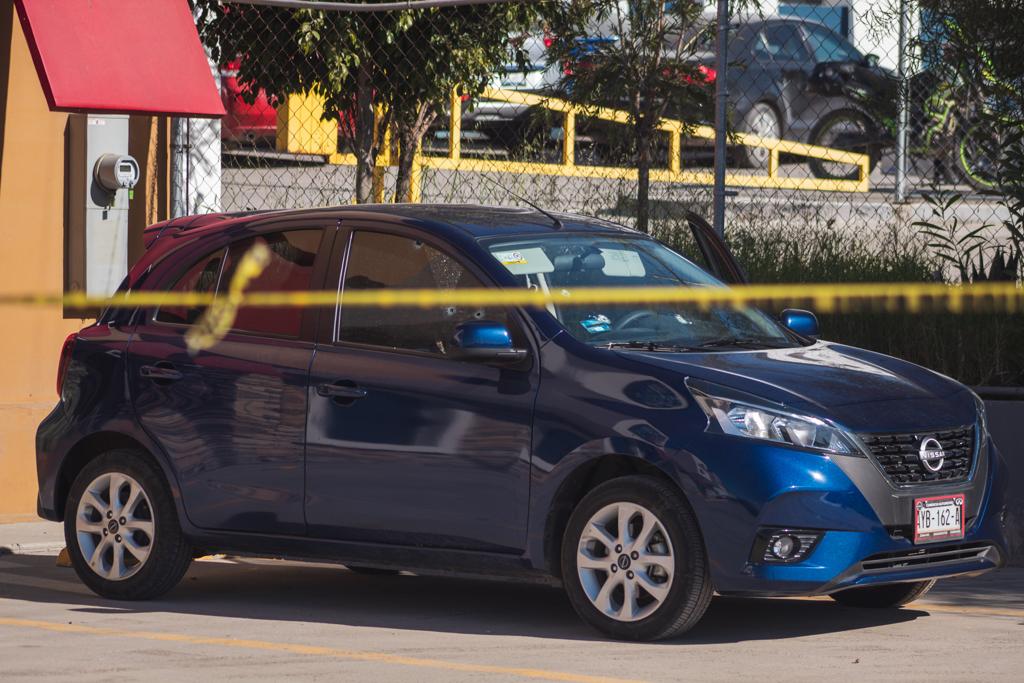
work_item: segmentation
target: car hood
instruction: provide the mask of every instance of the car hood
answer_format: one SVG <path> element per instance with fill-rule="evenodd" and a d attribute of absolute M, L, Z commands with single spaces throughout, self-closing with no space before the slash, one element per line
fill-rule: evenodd
<path fill-rule="evenodd" d="M 942 429 L 972 424 L 976 419 L 974 398 L 966 387 L 951 379 L 911 363 L 862 349 L 824 342 L 804 347 L 747 351 L 719 351 L 703 353 L 665 353 L 622 350 L 620 354 L 663 369 L 726 386 L 823 417 L 830 418 L 857 432 L 907 432 Z"/>

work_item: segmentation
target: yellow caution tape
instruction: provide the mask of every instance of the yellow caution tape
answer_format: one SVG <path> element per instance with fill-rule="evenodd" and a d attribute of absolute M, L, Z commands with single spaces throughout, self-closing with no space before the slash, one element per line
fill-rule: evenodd
<path fill-rule="evenodd" d="M 154 308 L 162 306 L 206 306 L 228 304 L 234 310 L 241 306 L 266 307 L 332 307 L 339 303 L 348 307 L 400 307 L 423 308 L 438 306 L 522 306 L 616 304 L 686 304 L 700 307 L 721 306 L 740 307 L 747 306 L 802 305 L 823 313 L 869 310 L 920 312 L 953 312 L 978 311 L 1008 313 L 1024 312 L 1024 288 L 1014 283 L 979 283 L 967 285 L 950 285 L 939 283 L 869 283 L 745 285 L 728 287 L 597 287 L 555 288 L 549 293 L 531 289 L 395 289 L 351 290 L 339 294 L 333 291 L 263 292 L 243 293 L 243 289 L 252 276 L 238 270 L 227 294 L 140 291 L 117 294 L 108 298 L 87 296 L 81 293 L 43 295 L 39 294 L 0 294 L 0 306 L 63 306 L 75 309 L 130 308 Z M 211 326 L 220 327 L 223 321 L 210 319 Z"/>
<path fill-rule="evenodd" d="M 515 288 L 437 289 L 382 289 L 342 291 L 245 292 L 250 282 L 261 274 L 271 260 L 271 251 L 264 243 L 257 243 L 242 256 L 225 294 L 157 291 L 123 292 L 108 298 L 87 296 L 83 291 L 65 294 L 0 293 L 0 306 L 61 306 L 74 310 L 95 310 L 109 308 L 157 308 L 163 306 L 207 307 L 202 316 L 186 333 L 186 344 L 192 353 L 214 346 L 233 326 L 239 307 L 334 307 L 340 303 L 346 307 L 446 307 L 574 305 L 677 304 L 706 309 L 713 306 L 804 307 L 826 314 L 852 311 L 969 312 L 1015 313 L 1024 311 L 1024 288 L 1014 283 L 979 283 L 967 285 L 949 285 L 941 283 L 878 283 L 745 285 L 741 286 L 607 287 L 556 288 L 549 292 L 538 289 Z"/>
<path fill-rule="evenodd" d="M 228 333 L 234 323 L 238 308 L 245 298 L 244 292 L 250 281 L 259 276 L 270 261 L 271 255 L 270 250 L 264 243 L 258 242 L 243 255 L 230 281 L 227 295 L 219 297 L 209 306 L 194 326 L 190 327 L 185 336 L 187 347 L 191 353 L 212 347 Z"/>

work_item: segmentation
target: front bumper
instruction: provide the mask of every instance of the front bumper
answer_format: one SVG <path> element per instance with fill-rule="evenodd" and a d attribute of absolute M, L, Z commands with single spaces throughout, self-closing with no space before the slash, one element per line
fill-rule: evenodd
<path fill-rule="evenodd" d="M 719 593 L 770 596 L 822 595 L 857 586 L 915 581 L 985 572 L 1003 566 L 1008 556 L 1006 537 L 1005 465 L 990 439 L 979 448 L 977 468 L 971 481 L 942 487 L 937 493 L 948 493 L 953 487 L 967 496 L 965 534 L 961 540 L 914 545 L 907 530 L 914 498 L 936 494 L 934 488 L 894 491 L 878 471 L 873 484 L 866 473 L 873 464 L 865 458 L 833 458 L 767 446 L 738 444 L 734 458 L 750 458 L 740 477 L 724 478 L 718 485 L 719 495 L 699 514 L 712 563 L 712 578 Z M 759 533 L 774 529 L 814 530 L 822 534 L 812 551 L 799 561 L 787 564 L 766 562 L 750 551 Z M 726 525 L 725 534 L 715 534 L 715 528 Z"/>

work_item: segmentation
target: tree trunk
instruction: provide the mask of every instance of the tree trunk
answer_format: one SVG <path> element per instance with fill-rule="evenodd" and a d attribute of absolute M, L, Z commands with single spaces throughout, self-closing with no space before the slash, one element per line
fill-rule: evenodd
<path fill-rule="evenodd" d="M 408 202 L 416 153 L 420 146 L 423 137 L 438 114 L 434 105 L 420 104 L 414 116 L 396 116 L 396 123 L 399 146 L 399 154 L 396 183 L 396 191 L 395 202 Z"/>
<path fill-rule="evenodd" d="M 650 207 L 649 195 L 650 183 L 650 172 L 652 160 L 652 148 L 651 132 L 645 119 L 636 125 L 637 164 L 638 176 L 636 219 L 636 229 L 645 233 L 649 233 Z"/>
<path fill-rule="evenodd" d="M 360 64 L 356 80 L 356 97 L 354 117 L 354 152 L 356 159 L 356 203 L 370 203 L 373 199 L 373 173 L 375 160 L 374 145 L 374 115 L 372 75 L 368 66 Z"/>

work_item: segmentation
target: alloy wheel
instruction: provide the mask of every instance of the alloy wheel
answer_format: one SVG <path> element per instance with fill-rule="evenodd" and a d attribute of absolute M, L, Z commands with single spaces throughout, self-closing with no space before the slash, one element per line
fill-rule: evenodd
<path fill-rule="evenodd" d="M 582 587 L 588 599 L 601 613 L 615 620 L 627 622 L 638 621 L 652 615 L 667 598 L 672 585 L 675 568 L 675 559 L 671 542 L 663 524 L 649 509 L 634 503 L 620 502 L 605 506 L 592 516 L 583 529 L 577 551 L 576 564 Z"/>
<path fill-rule="evenodd" d="M 777 116 L 772 108 L 765 104 L 756 104 L 747 115 L 747 131 L 763 138 L 781 138 L 780 124 Z M 770 152 L 767 148 L 759 147 L 749 147 L 744 149 L 750 160 L 755 166 L 767 167 Z"/>
<path fill-rule="evenodd" d="M 82 555 L 91 570 L 100 577 L 113 581 L 121 581 L 135 575 L 145 564 L 153 548 L 155 537 L 155 523 L 150 500 L 143 488 L 133 477 L 117 472 L 107 472 L 98 476 L 87 486 L 80 499 L 75 518 L 75 532 Z"/>

